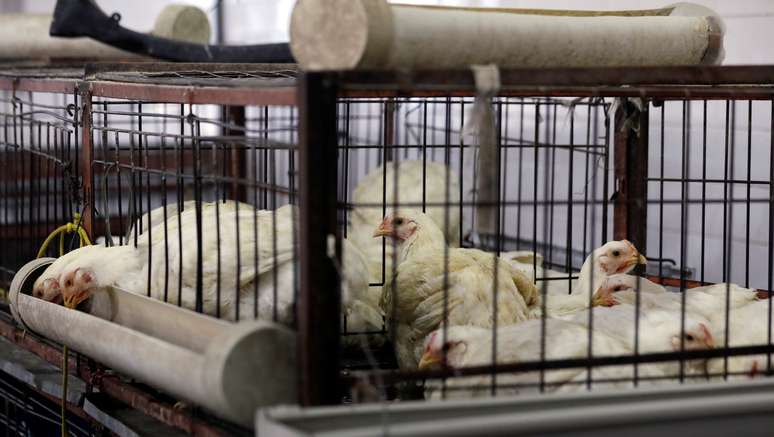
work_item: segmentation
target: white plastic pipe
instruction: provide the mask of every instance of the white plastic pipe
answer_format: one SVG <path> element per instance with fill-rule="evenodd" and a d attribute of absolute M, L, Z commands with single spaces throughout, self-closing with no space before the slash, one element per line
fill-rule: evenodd
<path fill-rule="evenodd" d="M 722 58 L 722 23 L 715 13 L 704 7 L 686 3 L 655 10 L 606 12 L 447 7 L 391 4 L 384 0 L 299 0 L 295 6 L 291 21 L 291 50 L 301 67 L 308 70 L 375 68 L 398 69 L 464 68 L 476 64 L 495 64 L 501 67 L 576 67 L 646 65 L 681 65 L 719 63 Z"/>
<path fill-rule="evenodd" d="M 159 305 L 159 301 L 151 298 L 115 288 L 108 288 L 95 293 L 91 299 L 86 311 L 95 316 L 191 350 L 198 352 L 204 352 L 209 344 L 217 337 L 234 325 L 233 324 L 169 304 Z"/>
<path fill-rule="evenodd" d="M 22 267 L 12 281 L 9 297 L 15 319 L 26 328 L 93 358 L 110 367 L 179 398 L 201 406 L 221 417 L 248 427 L 253 427 L 254 412 L 261 406 L 297 403 L 297 377 L 295 361 L 295 336 L 293 332 L 277 324 L 253 321 L 234 324 L 220 321 L 152 299 L 115 289 L 102 290 L 95 295 L 90 310 L 103 318 L 43 301 L 28 295 L 35 280 L 54 259 L 37 259 Z"/>

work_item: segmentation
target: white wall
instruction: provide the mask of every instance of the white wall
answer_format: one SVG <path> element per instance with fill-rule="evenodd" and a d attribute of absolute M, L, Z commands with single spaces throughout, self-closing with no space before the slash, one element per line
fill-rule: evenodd
<path fill-rule="evenodd" d="M 768 0 L 693 0 L 714 10 L 723 18 L 727 28 L 725 39 L 726 64 L 774 64 L 774 51 L 769 46 L 774 37 L 774 1 Z M 287 27 L 294 0 L 225 0 L 226 41 L 230 43 L 251 43 L 288 40 Z M 536 8 L 587 9 L 640 9 L 662 7 L 671 2 L 659 0 L 400 0 L 405 3 Z M 664 257 L 679 258 L 680 208 L 673 206 L 664 208 L 664 229 L 659 226 L 660 208 L 654 204 L 650 209 L 648 255 L 658 256 L 659 244 L 663 239 Z M 751 129 L 753 178 L 767 180 L 769 163 L 771 104 L 755 103 L 753 111 L 753 125 Z M 145 0 L 130 2 L 115 0 L 97 0 L 101 7 L 108 13 L 118 9 L 123 17 L 123 24 L 136 30 L 145 31 L 150 29 L 157 14 L 171 0 Z M 768 213 L 761 205 L 751 207 L 750 246 L 753 259 L 749 268 L 755 285 L 763 287 L 768 271 L 764 261 L 768 240 Z M 709 150 L 708 166 L 712 177 L 723 177 L 724 155 L 725 103 L 713 103 L 709 105 L 708 122 Z M 707 208 L 705 269 L 710 273 L 708 280 L 719 280 L 722 269 L 722 208 L 714 205 Z M 667 105 L 665 117 L 665 169 L 667 176 L 679 176 L 680 166 L 681 108 L 679 103 Z M 734 209 L 734 253 L 738 262 L 733 262 L 734 280 L 743 281 L 747 267 L 743 260 L 746 244 L 746 207 L 737 205 Z M 747 105 L 739 102 L 736 114 L 736 178 L 746 178 L 747 144 Z M 695 103 L 692 107 L 691 176 L 699 177 L 701 169 L 701 105 Z M 650 170 L 658 174 L 660 158 L 658 136 L 660 128 L 655 111 L 651 128 Z M 2 3 L 4 10 L 14 9 L 15 4 L 33 12 L 52 11 L 54 0 L 21 1 Z M 696 243 L 701 232 L 700 209 L 691 207 L 689 233 Z M 687 267 L 700 268 L 700 246 L 690 242 Z M 214 31 L 215 19 L 213 9 L 217 0 L 188 0 L 209 13 Z M 750 190 L 753 198 L 768 197 L 768 188 L 754 185 Z M 665 186 L 665 197 L 679 198 L 680 185 Z M 650 185 L 650 199 L 657 199 L 659 186 L 654 183 Z M 722 186 L 711 185 L 709 189 L 713 196 L 722 195 Z M 700 186 L 691 186 L 691 196 L 699 195 Z M 737 196 L 746 196 L 746 187 L 738 187 Z M 555 228 L 563 228 L 560 218 L 555 220 Z M 560 128 L 559 136 L 568 134 Z M 584 115 L 578 114 L 579 123 Z"/>

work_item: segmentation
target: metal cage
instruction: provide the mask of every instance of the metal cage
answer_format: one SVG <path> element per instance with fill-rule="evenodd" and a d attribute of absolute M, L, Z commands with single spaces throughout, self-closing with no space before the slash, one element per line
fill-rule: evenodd
<path fill-rule="evenodd" d="M 351 242 L 368 241 L 368 293 L 376 299 L 389 292 L 396 267 L 392 245 L 369 234 L 391 210 L 409 207 L 442 216 L 442 231 L 453 246 L 481 249 L 502 257 L 519 257 L 544 302 L 550 288 L 570 293 L 588 254 L 609 239 L 627 239 L 651 260 L 647 270 L 638 273 L 677 292 L 711 283 L 734 282 L 768 295 L 772 274 L 772 109 L 770 67 L 718 67 L 501 71 L 502 88 L 492 101 L 496 148 L 495 162 L 482 170 L 483 157 L 469 121 L 477 98 L 471 72 L 335 72 L 298 74 L 284 66 L 256 65 L 121 64 L 88 66 L 84 71 L 38 73 L 18 70 L 2 80 L 4 120 L 0 213 L 4 280 L 9 280 L 18 267 L 35 256 L 40 242 L 55 227 L 79 217 L 77 222 L 103 245 L 138 245 L 140 234 L 149 233 L 159 241 L 143 260 L 162 281 L 131 290 L 232 321 L 259 318 L 284 322 L 297 331 L 299 402 L 305 406 L 421 396 L 414 381 L 440 387 L 441 398 L 464 392 L 487 396 L 530 390 L 544 392 L 560 386 L 550 376 L 566 368 L 587 371 L 572 383 L 582 390 L 618 384 L 635 386 L 651 382 L 642 369 L 653 363 L 680 362 L 680 373 L 670 379 L 677 383 L 695 379 L 682 371 L 686 362 L 721 359 L 720 380 L 735 376 L 727 363 L 732 356 L 771 354 L 770 317 L 763 344 L 733 345 L 727 323 L 719 328 L 725 340 L 709 350 L 680 350 L 668 352 L 603 355 L 590 346 L 582 356 L 564 359 L 537 359 L 431 370 L 396 369 L 394 307 L 388 307 L 365 329 L 354 320 L 342 281 L 350 264 L 345 253 Z M 286 205 L 298 205 L 290 219 L 292 282 L 283 284 L 276 270 L 268 270 L 263 289 L 257 280 L 244 289 L 227 268 L 259 270 L 254 257 L 240 255 L 244 246 L 277 254 L 277 213 L 268 214 L 269 235 L 234 236 L 235 252 L 228 245 L 227 229 L 257 229 L 260 211 L 274 211 Z M 216 431 L 209 417 L 182 415 L 165 399 L 157 410 L 146 405 L 156 398 L 79 357 L 72 371 L 110 394 L 184 430 Z M 214 241 L 212 256 L 193 259 L 192 300 L 182 299 L 182 248 L 201 247 Z M 19 338 L 4 321 L 3 336 L 55 362 L 62 358 L 44 339 Z M 398 172 L 413 166 L 412 199 L 400 201 Z M 478 181 L 485 177 L 496 181 L 495 200 L 482 200 Z M 477 223 L 480 209 L 493 209 L 496 225 L 487 231 Z M 175 226 L 187 209 L 197 220 L 186 236 Z M 624 378 L 606 379 L 604 368 L 632 368 Z M 245 294 L 233 314 L 224 310 L 227 300 Z M 537 375 L 529 384 L 512 384 L 512 375 Z M 543 326 L 535 338 L 543 352 L 548 341 Z M 289 298 L 285 312 L 276 311 L 283 291 Z M 204 286 L 205 268 L 215 279 L 213 289 Z M 214 304 L 206 307 L 206 293 L 213 292 Z M 206 221 L 209 207 L 214 208 L 214 222 Z"/>
<path fill-rule="evenodd" d="M 497 232 L 493 235 L 458 235 L 463 246 L 483 248 L 499 255 L 511 250 L 529 250 L 544 257 L 544 266 L 565 273 L 536 279 L 544 299 L 548 282 L 572 280 L 589 251 L 610 239 L 628 239 L 651 260 L 643 276 L 678 292 L 713 283 L 733 283 L 759 291 L 758 298 L 769 297 L 771 270 L 770 186 L 772 114 L 771 85 L 763 67 L 541 70 L 539 76 L 530 70 L 501 71 L 502 88 L 492 103 L 496 120 L 498 160 L 493 168 L 499 185 Z M 339 213 L 339 220 L 326 222 L 325 233 L 348 237 L 347 214 L 358 207 L 379 209 L 444 207 L 459 215 L 462 227 L 471 231 L 476 208 L 487 207 L 462 187 L 474 185 L 475 141 L 465 137 L 465 106 L 472 107 L 475 88 L 470 72 L 372 73 L 308 73 L 301 86 L 301 149 L 337 169 L 338 180 L 308 173 L 312 194 L 320 214 Z M 591 346 L 583 357 L 563 360 L 541 359 L 545 352 L 525 362 L 494 363 L 498 346 L 493 347 L 488 365 L 425 371 L 383 371 L 372 361 L 372 371 L 349 373 L 345 379 L 357 391 L 370 384 L 377 398 L 391 397 L 389 386 L 414 381 L 440 380 L 442 398 L 455 389 L 493 396 L 508 388 L 509 375 L 536 371 L 539 375 L 530 386 L 539 391 L 553 391 L 545 376 L 558 369 L 583 369 L 589 371 L 574 383 L 586 390 L 612 383 L 633 387 L 653 380 L 637 371 L 654 362 L 679 362 L 679 371 L 669 381 L 739 377 L 727 366 L 730 357 L 770 353 L 771 314 L 750 330 L 763 330 L 768 340 L 738 345 L 730 338 L 730 286 L 726 286 L 725 320 L 718 329 L 722 340 L 711 350 L 682 350 L 647 354 L 638 350 L 640 311 L 634 319 L 634 352 L 613 357 L 595 354 Z M 394 166 L 396 175 L 401 161 L 411 157 L 424 163 L 438 161 L 461 174 L 460 191 L 439 204 L 394 201 L 398 193 L 383 193 L 367 203 L 355 204 L 347 197 L 355 184 L 350 172 L 369 160 L 358 156 L 362 149 L 371 149 L 371 159 Z M 315 121 L 334 110 L 344 120 L 358 104 L 366 105 L 375 98 L 382 102 L 378 134 L 367 146 Z M 333 380 L 335 358 L 321 351 L 301 367 L 321 380 Z M 683 367 L 694 359 L 722 363 L 719 371 L 688 377 Z M 603 370 L 596 380 L 593 371 L 624 366 L 632 370 L 623 378 L 605 379 Z M 317 299 L 318 317 L 337 308 L 334 299 Z M 308 283 L 323 284 L 333 273 L 315 270 Z M 337 403 L 330 390 L 316 398 L 315 403 Z M 311 256 L 324 257 L 321 239 Z M 678 316 L 685 327 L 685 297 Z M 465 377 L 476 375 L 478 384 L 464 384 Z M 444 311 L 448 311 L 448 289 L 444 290 Z M 771 360 L 765 357 L 762 371 L 766 374 Z M 353 131 L 352 123 L 344 124 L 345 132 Z M 546 351 L 545 339 L 539 349 Z"/>

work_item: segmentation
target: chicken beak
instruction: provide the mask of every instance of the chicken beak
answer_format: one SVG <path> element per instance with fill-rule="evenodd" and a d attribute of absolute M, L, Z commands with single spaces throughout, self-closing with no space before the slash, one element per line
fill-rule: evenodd
<path fill-rule="evenodd" d="M 438 354 L 431 351 L 426 351 L 422 356 L 418 365 L 418 368 L 421 370 L 434 367 L 438 365 L 442 362 L 442 357 L 438 356 Z"/>
<path fill-rule="evenodd" d="M 637 252 L 635 252 L 626 264 L 627 264 L 628 267 L 633 267 L 637 265 L 645 265 L 647 264 L 647 260 L 644 256 Z"/>
<path fill-rule="evenodd" d="M 64 297 L 64 304 L 66 308 L 71 309 L 75 309 L 78 305 L 89 297 L 89 290 L 84 290 L 73 295 L 69 295 Z"/>
<path fill-rule="evenodd" d="M 378 237 L 382 237 L 391 236 L 393 233 L 393 229 L 392 225 L 391 220 L 385 218 L 384 220 L 374 232 L 373 236 L 374 238 Z"/>
<path fill-rule="evenodd" d="M 642 255 L 637 252 L 635 252 L 632 256 L 621 265 L 617 271 L 617 273 L 622 273 L 634 268 L 637 264 L 646 265 L 648 260 Z"/>

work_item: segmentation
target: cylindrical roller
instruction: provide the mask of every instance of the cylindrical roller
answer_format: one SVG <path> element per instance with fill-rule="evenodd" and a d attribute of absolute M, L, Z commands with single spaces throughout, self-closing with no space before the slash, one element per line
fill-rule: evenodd
<path fill-rule="evenodd" d="M 12 281 L 9 296 L 14 317 L 25 328 L 70 347 L 108 366 L 177 397 L 202 406 L 221 417 L 249 427 L 253 426 L 254 413 L 258 407 L 297 402 L 295 353 L 296 349 L 294 333 L 281 325 L 259 321 L 227 323 L 155 300 L 114 289 L 103 290 L 95 294 L 90 309 L 101 317 L 73 310 L 32 297 L 29 293 L 35 280 L 54 259 L 46 258 L 32 261 L 21 268 Z"/>
<path fill-rule="evenodd" d="M 173 4 L 165 7 L 156 19 L 153 32 L 154 35 L 172 39 L 176 39 L 194 43 L 208 44 L 210 39 L 210 24 L 206 14 L 199 8 L 194 6 L 181 4 Z"/>
<path fill-rule="evenodd" d="M 191 350 L 196 352 L 203 353 L 214 339 L 233 326 L 233 324 L 183 308 L 156 300 L 145 296 L 114 288 L 107 288 L 94 293 L 87 308 L 88 312 L 95 316 Z"/>
<path fill-rule="evenodd" d="M 18 301 L 21 295 L 31 295 L 35 280 L 45 271 L 48 266 L 56 260 L 56 258 L 43 257 L 32 260 L 20 268 L 14 276 L 9 287 L 8 297 L 10 305 L 11 312 L 15 320 L 26 329 L 30 329 L 25 324 L 18 311 Z"/>
<path fill-rule="evenodd" d="M 496 64 L 501 67 L 574 67 L 648 65 L 682 65 L 719 63 L 722 59 L 722 22 L 712 11 L 704 7 L 683 3 L 660 9 L 637 11 L 559 11 L 492 8 L 471 8 L 388 4 L 386 0 L 298 0 L 291 19 L 291 50 L 302 68 L 309 70 L 367 69 L 371 68 L 402 69 L 464 68 L 476 64 Z"/>
<path fill-rule="evenodd" d="M 102 319 L 107 320 L 198 353 L 203 353 L 214 339 L 230 328 L 233 324 L 124 290 L 112 288 L 106 288 L 95 292 L 85 308 L 87 312 Z M 9 295 L 11 302 L 17 302 L 20 294 L 29 294 L 35 280 L 56 258 L 40 258 L 25 264 L 14 277 Z M 11 304 L 12 313 L 19 323 L 24 323 L 16 312 L 16 305 Z"/>
<path fill-rule="evenodd" d="M 217 404 L 236 422 L 246 424 L 253 420 L 257 407 L 281 404 L 296 404 L 298 400 L 295 334 L 283 326 L 268 322 L 254 321 L 235 324 L 229 331 L 211 343 L 205 354 L 205 368 L 209 370 L 204 373 L 204 384 L 210 396 L 217 400 Z"/>
<path fill-rule="evenodd" d="M 192 351 L 84 313 L 76 311 L 23 294 L 19 294 L 15 302 L 16 310 L 25 324 L 30 330 L 69 347 L 121 372 L 129 375 L 180 398 L 200 404 L 214 411 L 218 410 L 217 405 L 213 405 L 207 389 L 202 383 L 205 366 L 205 356 Z"/>

